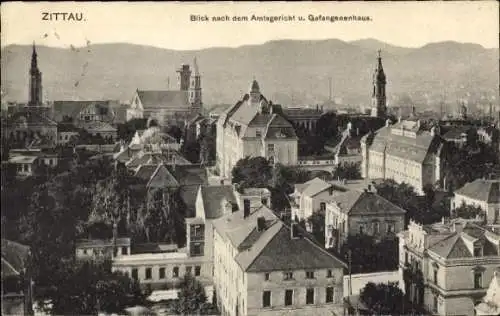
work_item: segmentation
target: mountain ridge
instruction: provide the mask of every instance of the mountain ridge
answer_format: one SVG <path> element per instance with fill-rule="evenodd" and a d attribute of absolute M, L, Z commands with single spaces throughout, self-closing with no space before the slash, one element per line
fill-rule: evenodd
<path fill-rule="evenodd" d="M 388 96 L 395 97 L 402 94 L 425 92 L 430 95 L 439 95 L 445 89 L 451 99 L 475 90 L 498 95 L 498 49 L 485 48 L 478 44 L 453 42 L 449 41 L 428 44 L 418 48 L 401 47 L 372 39 L 365 39 L 347 42 L 337 39 L 323 40 L 274 40 L 258 45 L 245 45 L 238 47 L 215 47 L 188 51 L 164 49 L 152 46 L 124 43 L 94 44 L 82 47 L 60 48 L 37 46 L 40 70 L 43 74 L 44 100 L 77 99 L 116 99 L 124 101 L 130 100 L 135 89 L 176 89 L 176 69 L 183 63 L 191 63 L 196 55 L 202 77 L 203 97 L 206 104 L 234 103 L 242 96 L 254 76 L 259 82 L 263 93 L 274 102 L 290 105 L 317 104 L 328 100 L 329 90 L 328 78 L 332 78 L 333 95 L 349 104 L 369 104 L 370 98 L 372 73 L 376 63 L 377 47 L 381 49 L 385 69 L 388 79 Z M 13 45 L 2 47 L 1 74 L 2 99 L 10 101 L 26 101 L 28 93 L 28 70 L 32 45 Z"/>

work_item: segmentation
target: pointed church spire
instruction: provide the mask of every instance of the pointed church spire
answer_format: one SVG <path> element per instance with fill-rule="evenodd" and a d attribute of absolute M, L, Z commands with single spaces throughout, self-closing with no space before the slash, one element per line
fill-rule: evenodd
<path fill-rule="evenodd" d="M 386 79 L 382 63 L 381 51 L 379 48 L 378 52 L 378 56 L 377 58 L 378 62 L 377 67 L 375 73 L 375 77 L 374 79 L 378 82 L 386 84 Z"/>
<path fill-rule="evenodd" d="M 32 51 L 31 64 L 31 68 L 30 70 L 31 74 L 36 74 L 38 70 L 37 63 L 37 54 L 35 44 L 35 43 L 33 40 Z"/>
<path fill-rule="evenodd" d="M 199 70 L 197 62 L 197 58 L 195 57 L 194 56 L 193 65 L 193 69 L 194 67 L 193 74 L 195 76 L 199 76 Z"/>

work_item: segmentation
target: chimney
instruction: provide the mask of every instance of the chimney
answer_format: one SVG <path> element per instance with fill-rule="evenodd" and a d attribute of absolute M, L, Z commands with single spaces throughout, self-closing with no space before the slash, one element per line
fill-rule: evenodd
<path fill-rule="evenodd" d="M 455 232 L 460 233 L 463 231 L 463 223 L 459 222 L 454 222 L 453 227 Z"/>
<path fill-rule="evenodd" d="M 250 200 L 246 199 L 244 199 L 243 204 L 244 204 L 243 208 L 244 214 L 243 213 L 245 219 L 246 218 L 250 215 Z"/>
<path fill-rule="evenodd" d="M 260 232 L 265 230 L 265 226 L 266 222 L 265 217 L 258 217 L 257 220 L 257 231 L 259 231 Z"/>

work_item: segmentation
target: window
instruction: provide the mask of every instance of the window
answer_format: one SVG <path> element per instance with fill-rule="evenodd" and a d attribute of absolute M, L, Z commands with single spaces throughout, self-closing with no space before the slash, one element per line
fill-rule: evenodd
<path fill-rule="evenodd" d="M 275 162 L 274 157 L 272 156 L 270 156 L 268 160 L 269 160 L 269 164 L 272 164 L 272 166 Z"/>
<path fill-rule="evenodd" d="M 394 232 L 394 223 L 390 222 L 388 222 L 387 225 L 387 233 L 390 233 Z"/>
<path fill-rule="evenodd" d="M 134 280 L 138 280 L 138 270 L 137 268 L 133 268 L 132 271 L 132 277 Z"/>
<path fill-rule="evenodd" d="M 359 224 L 359 234 L 362 234 L 360 235 L 364 234 L 364 227 L 362 223 L 360 226 Z"/>
<path fill-rule="evenodd" d="M 195 266 L 195 276 L 200 276 L 201 272 L 201 267 L 199 266 Z"/>
<path fill-rule="evenodd" d="M 321 202 L 320 205 L 320 209 L 321 211 L 325 211 L 326 209 L 326 203 L 325 202 Z"/>
<path fill-rule="evenodd" d="M 293 279 L 293 272 L 284 272 L 284 280 L 289 280 Z"/>
<path fill-rule="evenodd" d="M 203 249 L 200 243 L 193 243 L 191 249 L 191 256 L 203 256 Z"/>
<path fill-rule="evenodd" d="M 326 290 L 326 303 L 332 303 L 333 301 L 334 291 L 333 287 L 327 287 Z"/>
<path fill-rule="evenodd" d="M 314 271 L 306 271 L 306 278 L 309 279 L 314 279 Z"/>
<path fill-rule="evenodd" d="M 482 272 L 476 271 L 478 272 L 474 272 L 474 288 L 477 289 L 482 288 Z"/>
<path fill-rule="evenodd" d="M 474 246 L 474 257 L 481 257 L 482 255 L 482 250 L 481 246 Z"/>
<path fill-rule="evenodd" d="M 256 130 L 256 137 L 261 137 L 261 131 L 260 130 Z"/>
<path fill-rule="evenodd" d="M 265 281 L 269 281 L 270 277 L 270 274 L 269 273 L 265 273 Z"/>
<path fill-rule="evenodd" d="M 263 294 L 262 299 L 263 303 L 263 307 L 270 307 L 271 305 L 271 292 L 269 291 L 264 291 Z"/>
<path fill-rule="evenodd" d="M 374 234 L 379 234 L 380 232 L 380 227 L 379 222 L 373 222 L 373 230 Z"/>
<path fill-rule="evenodd" d="M 173 270 L 173 277 L 175 278 L 179 277 L 179 269 L 178 267 L 174 267 Z"/>
<path fill-rule="evenodd" d="M 314 288 L 308 288 L 306 291 L 306 304 L 314 304 Z"/>
<path fill-rule="evenodd" d="M 145 273 L 145 279 L 151 279 L 152 277 L 152 269 L 150 268 L 146 268 Z"/>
<path fill-rule="evenodd" d="M 273 153 L 275 148 L 274 144 L 268 144 L 267 147 L 267 149 L 269 153 Z"/>
<path fill-rule="evenodd" d="M 437 285 L 438 274 L 438 270 L 436 269 L 434 269 L 433 274 L 433 280 L 436 285 Z"/>
<path fill-rule="evenodd" d="M 263 205 L 267 205 L 268 201 L 268 199 L 267 198 L 263 198 L 262 197 L 261 202 Z"/>
<path fill-rule="evenodd" d="M 163 267 L 159 269 L 159 279 L 164 279 L 165 277 L 165 267 L 164 269 Z"/>
<path fill-rule="evenodd" d="M 327 271 L 327 278 L 332 278 L 333 276 L 332 271 L 333 270 L 329 269 Z"/>
<path fill-rule="evenodd" d="M 437 313 L 438 309 L 438 297 L 436 294 L 433 298 L 433 307 L 432 305 L 433 312 Z"/>
<path fill-rule="evenodd" d="M 126 247 L 122 247 L 121 251 L 122 255 L 127 255 L 128 253 L 128 248 Z"/>
<path fill-rule="evenodd" d="M 285 306 L 289 306 L 293 304 L 293 290 L 285 290 Z"/>
<path fill-rule="evenodd" d="M 87 255 L 87 249 L 83 249 L 83 254 L 86 255 Z"/>
<path fill-rule="evenodd" d="M 409 253 L 405 252 L 405 264 L 409 263 L 408 262 L 408 254 Z"/>
<path fill-rule="evenodd" d="M 192 267 L 190 266 L 186 266 L 186 274 L 191 274 L 192 272 Z"/>

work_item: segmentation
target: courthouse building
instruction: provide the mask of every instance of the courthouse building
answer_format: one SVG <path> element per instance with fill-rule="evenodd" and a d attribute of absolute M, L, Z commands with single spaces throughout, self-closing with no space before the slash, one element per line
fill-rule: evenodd
<path fill-rule="evenodd" d="M 261 156 L 269 160 L 271 164 L 278 163 L 286 165 L 297 165 L 298 140 L 293 125 L 279 114 L 274 113 L 274 106 L 261 93 L 258 83 L 254 80 L 251 85 L 249 93 L 244 95 L 242 99 L 225 111 L 218 120 L 216 145 L 217 159 L 217 166 L 222 177 L 230 177 L 232 169 L 240 159 L 248 156 L 253 157 Z"/>

